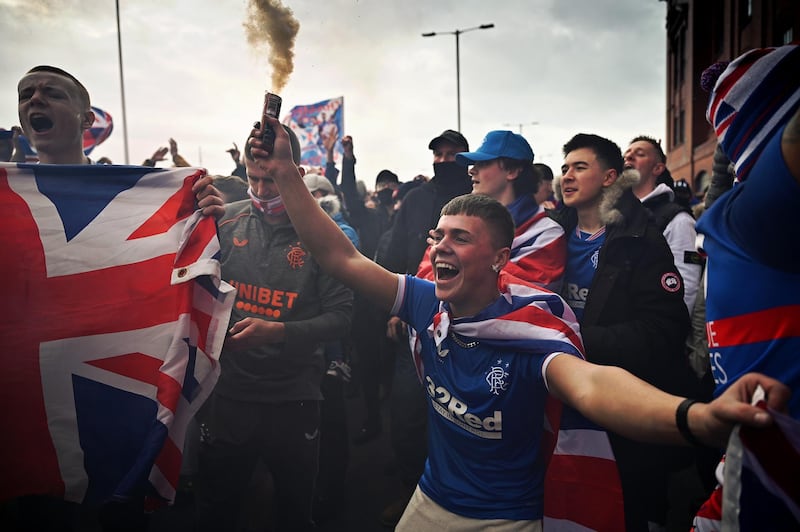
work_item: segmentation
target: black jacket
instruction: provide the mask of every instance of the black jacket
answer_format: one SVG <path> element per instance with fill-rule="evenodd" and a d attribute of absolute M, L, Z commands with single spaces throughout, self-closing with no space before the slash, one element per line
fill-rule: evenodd
<path fill-rule="evenodd" d="M 671 252 L 661 232 L 656 226 L 651 215 L 628 187 L 606 196 L 601 207 L 601 216 L 606 226 L 605 240 L 600 250 L 597 268 L 589 290 L 580 327 L 587 358 L 590 362 L 621 367 L 662 390 L 680 395 L 696 395 L 692 391 L 698 383 L 689 366 L 684 344 L 690 325 L 683 298 L 682 280 L 675 266 Z M 622 485 L 625 508 L 626 529 L 631 531 L 648 530 L 647 520 L 660 521 L 666 518 L 665 506 L 668 472 L 686 467 L 693 456 L 691 449 L 640 443 L 609 431 L 609 437 L 616 459 Z M 571 235 L 577 224 L 577 212 L 570 207 L 549 214 Z"/>
<path fill-rule="evenodd" d="M 348 213 L 347 219 L 350 225 L 357 230 L 360 240 L 360 252 L 374 261 L 379 240 L 383 234 L 391 228 L 392 216 L 384 207 L 368 208 L 358 193 L 355 174 L 355 159 L 343 158 L 340 188 L 343 194 Z M 327 164 L 326 171 L 326 177 L 336 185 L 336 180 L 338 172 L 332 162 Z"/>
<path fill-rule="evenodd" d="M 684 344 L 690 325 L 683 299 L 682 281 L 674 263 L 671 251 L 648 211 L 628 188 L 624 190 L 614 205 L 615 221 L 607 224 L 605 242 L 600 251 L 597 269 L 591 285 L 580 327 L 588 360 L 598 364 L 619 366 L 648 382 L 670 393 L 689 393 L 688 364 Z M 577 224 L 576 210 L 566 207 L 550 213 L 551 217 L 564 227 L 566 234 L 572 234 Z"/>
<path fill-rule="evenodd" d="M 396 214 L 385 255 L 379 262 L 389 270 L 398 273 L 416 274 L 421 258 L 427 246 L 428 231 L 436 227 L 442 207 L 453 198 L 470 192 L 472 187 L 466 171 L 464 180 L 451 183 L 440 183 L 438 177 L 410 191 L 405 197 L 399 210 Z"/>

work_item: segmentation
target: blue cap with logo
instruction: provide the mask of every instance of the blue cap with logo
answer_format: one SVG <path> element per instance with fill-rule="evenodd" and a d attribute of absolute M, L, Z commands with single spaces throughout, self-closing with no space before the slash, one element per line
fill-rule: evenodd
<path fill-rule="evenodd" d="M 534 154 L 530 145 L 521 135 L 505 130 L 496 130 L 488 133 L 485 137 L 482 144 L 477 151 L 471 152 L 464 152 L 456 154 L 456 161 L 461 164 L 466 166 L 474 163 L 493 160 L 501 157 L 533 162 Z"/>

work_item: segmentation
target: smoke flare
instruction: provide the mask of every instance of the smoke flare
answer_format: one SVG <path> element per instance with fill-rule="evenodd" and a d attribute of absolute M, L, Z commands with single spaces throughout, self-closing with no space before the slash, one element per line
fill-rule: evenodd
<path fill-rule="evenodd" d="M 293 12 L 278 0 L 248 0 L 248 18 L 244 25 L 248 42 L 252 46 L 256 48 L 267 45 L 269 49 L 269 62 L 272 67 L 271 90 L 278 93 L 284 88 L 293 70 L 294 46 L 295 39 L 299 29 L 299 23 L 294 17 Z"/>

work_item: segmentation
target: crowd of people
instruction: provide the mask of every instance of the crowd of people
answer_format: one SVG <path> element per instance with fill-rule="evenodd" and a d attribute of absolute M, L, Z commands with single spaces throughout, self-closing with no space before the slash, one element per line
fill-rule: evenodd
<path fill-rule="evenodd" d="M 539 531 L 567 520 L 587 527 L 580 515 L 561 514 L 550 505 L 551 455 L 564 444 L 560 430 L 580 417 L 595 436 L 579 445 L 614 460 L 621 514 L 586 503 L 594 518 L 608 511 L 599 530 L 666 531 L 670 485 L 676 472 L 691 468 L 711 499 L 683 510 L 682 522 L 698 531 L 719 530 L 722 486 L 715 472 L 734 424 L 769 426 L 771 416 L 749 403 L 757 385 L 767 390 L 767 405 L 800 418 L 800 366 L 797 362 L 800 274 L 791 237 L 774 229 L 792 226 L 800 201 L 800 51 L 796 44 L 753 52 L 708 72 L 709 119 L 720 140 L 710 187 L 699 209 L 691 209 L 688 183 L 671 178 L 660 142 L 634 131 L 625 150 L 598 134 L 578 133 L 563 143 L 563 164 L 557 172 L 535 161 L 534 149 L 523 136 L 509 131 L 489 131 L 475 151 L 460 131 L 446 130 L 429 140 L 434 173 L 403 181 L 388 168 L 377 173 L 374 192 L 357 179 L 354 137 L 333 130 L 322 139 L 329 158 L 325 169 L 301 166 L 300 145 L 292 130 L 266 115 L 250 132 L 246 145 L 229 149 L 234 165 L 230 176 L 206 176 L 195 185 L 199 209 L 218 220 L 222 278 L 238 289 L 215 390 L 202 409 L 184 451 L 196 504 L 196 530 L 238 530 L 243 500 L 259 463 L 273 479 L 272 530 L 309 530 L 342 507 L 350 453 L 387 430 L 404 494 L 374 518 L 397 530 L 480 530 Z M 83 153 L 80 138 L 92 120 L 87 89 L 69 73 L 54 67 L 35 67 L 19 81 L 19 127 L 0 138 L 4 161 L 15 160 L 15 139 L 24 130 L 43 164 L 94 164 Z M 141 503 L 135 500 L 100 515 L 106 529 L 147 530 Z M 366 412 L 355 434 L 347 434 L 345 395 L 357 392 Z M 189 166 L 172 138 L 142 163 L 150 167 L 171 157 L 174 166 Z M 338 140 L 344 150 L 340 169 L 336 166 L 333 149 Z M 274 147 L 261 141 L 266 127 L 275 131 Z"/>

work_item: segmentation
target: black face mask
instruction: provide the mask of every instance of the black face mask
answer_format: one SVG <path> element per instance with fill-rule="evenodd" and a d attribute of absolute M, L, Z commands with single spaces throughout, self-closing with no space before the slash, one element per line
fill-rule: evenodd
<path fill-rule="evenodd" d="M 434 175 L 437 181 L 438 182 L 445 186 L 449 185 L 469 183 L 470 178 L 466 167 L 454 161 L 449 162 L 433 163 Z"/>
<path fill-rule="evenodd" d="M 393 205 L 393 196 L 394 190 L 390 188 L 384 188 L 376 193 L 377 198 L 378 202 L 381 206 L 387 207 Z"/>

